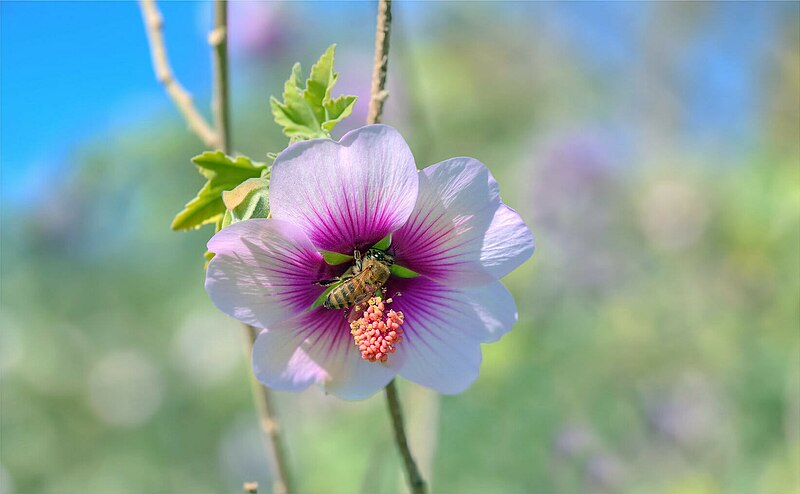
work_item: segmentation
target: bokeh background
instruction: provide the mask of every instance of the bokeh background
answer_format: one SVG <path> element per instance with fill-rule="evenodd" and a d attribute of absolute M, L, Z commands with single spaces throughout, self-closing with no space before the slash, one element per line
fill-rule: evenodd
<path fill-rule="evenodd" d="M 436 493 L 798 493 L 800 481 L 800 3 L 395 3 L 389 70 L 390 98 L 384 120 L 405 134 L 421 167 L 459 154 L 485 162 L 499 180 L 504 199 L 528 221 L 538 242 L 534 258 L 504 280 L 519 302 L 520 322 L 502 341 L 485 347 L 481 378 L 463 395 L 442 397 L 402 382 L 414 448 Z M 268 493 L 265 457 L 252 405 L 240 326 L 214 309 L 203 290 L 202 252 L 211 227 L 188 233 L 170 232 L 169 221 L 203 182 L 188 159 L 203 150 L 154 79 L 139 8 L 135 3 L 1 3 L 0 62 L 2 171 L 0 492 L 7 493 L 236 493 L 244 480 L 259 480 Z M 234 147 L 258 159 L 287 145 L 269 113 L 268 96 L 279 93 L 293 61 L 307 67 L 334 41 L 341 78 L 334 94 L 359 94 L 357 110 L 336 132 L 362 125 L 367 112 L 376 7 L 373 3 L 234 3 L 230 6 Z M 405 493 L 381 394 L 362 402 L 342 402 L 313 388 L 301 394 L 276 393 L 300 493 Z M 173 70 L 207 115 L 210 101 L 209 3 L 161 3 Z"/>

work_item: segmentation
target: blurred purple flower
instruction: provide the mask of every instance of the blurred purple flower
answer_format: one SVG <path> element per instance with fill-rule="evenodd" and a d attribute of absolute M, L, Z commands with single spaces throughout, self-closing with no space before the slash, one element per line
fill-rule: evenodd
<path fill-rule="evenodd" d="M 684 447 L 698 446 L 705 443 L 716 435 L 722 422 L 718 393 L 711 382 L 703 374 L 689 373 L 682 376 L 667 389 L 646 397 L 645 402 L 649 424 L 655 432 Z"/>
<path fill-rule="evenodd" d="M 616 164 L 611 157 L 617 155 L 608 139 L 602 135 L 584 132 L 554 138 L 544 144 L 534 158 L 530 209 L 534 223 L 542 230 L 553 249 L 548 255 L 554 265 L 558 265 L 558 280 L 571 288 L 587 288 L 602 287 L 619 278 L 625 263 L 619 257 L 618 240 L 620 236 L 620 205 L 623 190 L 616 174 Z"/>
<path fill-rule="evenodd" d="M 594 438 L 592 432 L 585 426 L 578 424 L 570 424 L 563 427 L 554 438 L 553 445 L 553 450 L 555 454 L 561 457 L 575 457 L 585 452 L 594 444 Z"/>
<path fill-rule="evenodd" d="M 260 59 L 273 54 L 283 46 L 285 39 L 291 37 L 288 28 L 294 24 L 281 16 L 283 7 L 280 2 L 257 2 L 241 1 L 231 3 L 229 17 L 230 51 L 233 56 Z"/>
<path fill-rule="evenodd" d="M 292 144 L 274 161 L 270 194 L 271 219 L 248 220 L 226 227 L 209 241 L 209 250 L 216 254 L 207 269 L 206 288 L 216 307 L 243 322 L 263 328 L 253 348 L 253 370 L 260 381 L 274 389 L 301 390 L 316 382 L 345 400 L 369 397 L 397 375 L 444 393 L 461 393 L 477 378 L 481 359 L 480 343 L 496 341 L 513 326 L 518 314 L 512 296 L 498 280 L 524 262 L 533 253 L 533 236 L 518 214 L 501 202 L 497 183 L 483 164 L 471 158 L 452 158 L 418 172 L 410 149 L 397 131 L 388 126 L 372 125 L 347 133 L 340 141 L 314 140 Z M 386 285 L 389 294 L 398 293 L 389 310 L 404 314 L 403 339 L 385 362 L 363 360 L 342 312 L 319 307 L 308 310 L 325 289 L 314 282 L 343 274 L 349 265 L 329 266 L 319 250 L 349 254 L 367 249 L 392 232 L 391 252 L 398 264 L 422 275 L 415 278 L 390 278 Z"/>
<path fill-rule="evenodd" d="M 624 481 L 625 475 L 625 470 L 623 464 L 616 458 L 607 454 L 598 454 L 588 459 L 585 466 L 585 478 L 587 483 L 592 491 L 609 491 L 618 489 Z"/>

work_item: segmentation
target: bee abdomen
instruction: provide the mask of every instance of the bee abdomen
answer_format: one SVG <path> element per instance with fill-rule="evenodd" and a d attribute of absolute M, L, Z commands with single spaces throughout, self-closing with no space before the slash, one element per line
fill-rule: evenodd
<path fill-rule="evenodd" d="M 359 280 L 354 278 L 344 283 L 330 292 L 327 297 L 324 303 L 324 307 L 331 309 L 339 309 L 346 308 L 353 304 L 358 296 L 359 289 L 358 291 Z"/>

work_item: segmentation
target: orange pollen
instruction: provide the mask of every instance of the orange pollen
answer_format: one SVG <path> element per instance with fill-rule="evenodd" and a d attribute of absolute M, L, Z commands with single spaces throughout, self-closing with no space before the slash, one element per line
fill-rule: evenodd
<path fill-rule="evenodd" d="M 379 296 L 369 298 L 367 309 L 361 312 L 361 316 L 350 323 L 351 333 L 363 359 L 373 362 L 386 362 L 389 355 L 395 352 L 397 344 L 403 339 L 401 326 L 404 322 L 404 313 L 391 310 L 387 310 L 386 306 L 392 302 L 391 298 L 384 300 Z"/>

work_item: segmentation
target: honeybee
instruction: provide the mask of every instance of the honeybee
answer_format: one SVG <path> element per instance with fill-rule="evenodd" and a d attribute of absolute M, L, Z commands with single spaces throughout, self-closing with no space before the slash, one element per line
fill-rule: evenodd
<path fill-rule="evenodd" d="M 389 278 L 391 273 L 391 268 L 394 263 L 394 257 L 386 252 L 375 248 L 368 250 L 362 259 L 359 251 L 354 251 L 355 265 L 339 279 L 322 281 L 317 283 L 324 285 L 338 284 L 328 294 L 324 302 L 324 307 L 331 309 L 342 309 L 354 306 L 366 300 L 380 290 Z"/>

